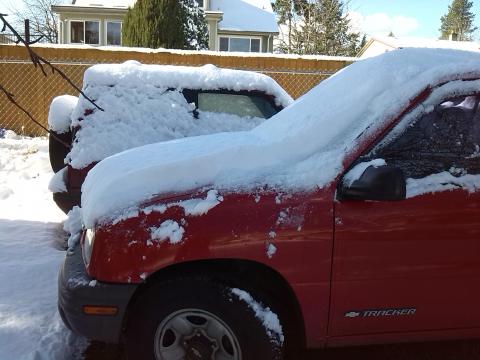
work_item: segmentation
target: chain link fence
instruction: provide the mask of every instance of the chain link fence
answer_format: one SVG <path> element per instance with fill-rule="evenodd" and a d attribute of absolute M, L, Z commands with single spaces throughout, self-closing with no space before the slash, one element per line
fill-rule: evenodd
<path fill-rule="evenodd" d="M 0 44 L 16 44 L 18 43 L 18 39 L 16 35 L 15 34 L 5 33 L 0 33 Z M 36 42 L 43 43 L 49 43 L 48 39 L 41 35 L 37 34 L 31 34 L 30 37 L 31 40 Z M 21 33 L 20 36 L 24 39 L 26 38 L 25 34 Z"/>
<path fill-rule="evenodd" d="M 23 107 L 38 121 L 47 128 L 49 105 L 54 97 L 64 94 L 77 95 L 79 94 L 59 76 L 47 71 L 48 76 L 46 78 L 40 70 L 35 68 L 30 62 L 10 61 L 0 61 L 0 82 L 6 90 L 13 94 L 16 102 Z M 10 103 L 4 95 L 0 93 L 0 127 L 12 130 L 18 134 L 32 136 L 43 136 L 47 133 L 41 128 L 32 123 L 30 119 L 19 109 L 14 105 Z M 85 70 L 91 64 L 54 64 L 61 70 L 78 86 L 82 87 L 83 74 Z"/>
<path fill-rule="evenodd" d="M 15 100 L 28 111 L 32 114 L 35 119 L 47 127 L 49 105 L 54 97 L 64 94 L 78 95 L 78 93 L 57 74 L 47 71 L 48 76 L 46 77 L 28 61 L 0 56 L 0 82 L 6 90 L 15 95 Z M 276 80 L 293 98 L 297 98 L 337 71 L 339 69 L 325 69 L 291 70 L 287 69 L 277 70 L 270 66 L 266 69 L 247 67 L 241 62 L 241 58 L 237 58 L 238 67 L 235 63 L 220 66 L 247 70 L 251 70 L 265 74 Z M 19 134 L 31 136 L 42 136 L 47 135 L 45 131 L 31 122 L 24 113 L 8 101 L 4 95 L 0 92 L 0 128 L 10 129 Z M 124 58 L 113 62 L 111 58 L 97 58 L 93 61 L 86 61 L 70 59 L 61 62 L 58 53 L 48 59 L 68 76 L 78 87 L 82 88 L 83 75 L 86 69 L 96 63 L 106 63 L 123 62 Z M 185 55 L 176 61 L 174 57 L 167 62 L 173 65 L 186 65 L 190 63 Z M 148 59 L 138 59 L 145 63 L 153 63 Z M 199 65 L 197 60 L 193 65 Z"/>

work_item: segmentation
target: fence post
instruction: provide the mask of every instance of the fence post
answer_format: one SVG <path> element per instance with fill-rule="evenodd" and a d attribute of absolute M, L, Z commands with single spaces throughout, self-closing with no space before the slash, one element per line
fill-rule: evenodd
<path fill-rule="evenodd" d="M 29 19 L 25 19 L 24 21 L 25 31 L 25 42 L 28 44 L 30 44 L 30 30 Z"/>

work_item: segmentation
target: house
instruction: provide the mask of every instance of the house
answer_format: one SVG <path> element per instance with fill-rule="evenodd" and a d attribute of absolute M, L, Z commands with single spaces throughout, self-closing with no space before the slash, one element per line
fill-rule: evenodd
<path fill-rule="evenodd" d="M 59 43 L 64 44 L 85 44 L 97 46 L 102 45 L 110 45 L 117 46 L 121 45 L 121 32 L 123 19 L 129 7 L 134 5 L 135 0 L 73 0 L 72 4 L 60 5 L 52 5 L 52 11 L 58 15 L 59 19 L 58 25 Z"/>
<path fill-rule="evenodd" d="M 273 52 L 273 39 L 278 33 L 276 18 L 269 0 L 197 0 L 199 4 L 204 10 L 209 32 L 209 49 L 215 51 L 268 52 Z M 107 45 L 120 46 L 121 42 L 122 21 L 129 7 L 134 6 L 135 0 L 73 0 L 73 4 L 63 5 L 53 5 L 52 9 L 59 17 L 59 44 L 87 44 L 95 46 Z"/>
<path fill-rule="evenodd" d="M 471 51 L 480 51 L 480 44 L 476 42 L 460 41 L 454 41 L 451 36 L 451 40 L 442 40 L 423 38 L 405 37 L 399 38 L 392 36 L 375 36 L 370 39 L 360 51 L 356 57 L 367 58 L 379 55 L 385 52 L 397 49 L 406 48 L 444 48 Z"/>

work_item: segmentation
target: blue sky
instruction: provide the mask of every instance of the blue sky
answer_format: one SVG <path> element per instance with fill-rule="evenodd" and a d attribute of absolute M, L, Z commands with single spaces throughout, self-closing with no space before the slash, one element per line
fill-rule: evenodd
<path fill-rule="evenodd" d="M 448 10 L 448 6 L 452 0 L 351 0 L 349 6 L 350 10 L 353 14 L 352 18 L 358 27 L 370 34 L 379 34 L 388 35 L 390 29 L 397 36 L 410 36 L 435 38 L 439 36 L 440 19 Z M 476 14 L 476 26 L 480 27 L 480 0 L 473 0 L 474 4 L 472 8 L 473 13 Z M 478 32 L 475 39 L 479 39 Z"/>
<path fill-rule="evenodd" d="M 411 36 L 437 38 L 439 34 L 438 30 L 440 26 L 440 17 L 446 13 L 451 0 L 350 0 L 349 8 L 351 13 L 352 22 L 357 29 L 372 35 L 376 34 L 387 35 L 391 31 L 397 36 Z M 23 0 L 0 0 L 0 12 L 7 11 L 7 6 L 14 7 L 21 6 Z M 475 20 L 478 27 L 480 27 L 480 0 L 473 0 L 474 4 L 472 10 L 477 16 Z M 476 40 L 480 40 L 480 31 L 475 34 Z"/>

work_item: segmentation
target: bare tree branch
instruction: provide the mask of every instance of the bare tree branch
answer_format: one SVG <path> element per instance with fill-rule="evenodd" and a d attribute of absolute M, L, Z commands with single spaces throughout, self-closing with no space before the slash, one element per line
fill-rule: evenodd
<path fill-rule="evenodd" d="M 6 14 L 0 14 L 0 19 L 3 23 L 2 32 L 7 28 L 13 33 L 19 42 L 15 42 L 24 44 L 29 54 L 31 60 L 35 68 L 39 67 L 43 74 L 47 77 L 47 73 L 44 67 L 45 64 L 51 71 L 53 74 L 57 73 L 61 77 L 84 97 L 88 101 L 99 110 L 104 111 L 104 109 L 97 105 L 94 100 L 90 99 L 80 88 L 76 86 L 70 78 L 62 71 L 57 67 L 52 64 L 47 60 L 35 53 L 31 47 L 30 48 L 31 43 L 27 43 L 18 33 L 14 28 L 14 27 L 9 24 L 5 18 Z"/>
<path fill-rule="evenodd" d="M 7 7 L 13 16 L 15 25 L 21 25 L 24 19 L 30 19 L 35 34 L 41 35 L 51 43 L 57 43 L 58 35 L 58 20 L 52 10 L 52 6 L 65 2 L 62 0 L 22 0 L 24 6 L 18 6 L 18 4 L 11 5 L 7 5 Z"/>
<path fill-rule="evenodd" d="M 45 127 L 40 123 L 34 119 L 30 112 L 29 112 L 19 104 L 18 104 L 14 98 L 14 95 L 8 91 L 0 84 L 0 91 L 4 93 L 8 100 L 12 103 L 29 117 L 30 120 L 32 121 L 47 132 L 52 136 L 60 143 L 70 150 L 71 146 L 71 145 L 65 142 L 56 135 L 56 134 Z"/>

